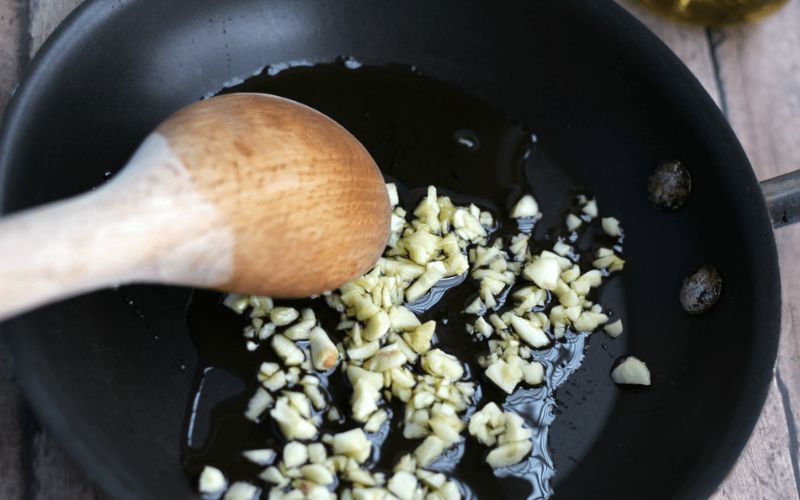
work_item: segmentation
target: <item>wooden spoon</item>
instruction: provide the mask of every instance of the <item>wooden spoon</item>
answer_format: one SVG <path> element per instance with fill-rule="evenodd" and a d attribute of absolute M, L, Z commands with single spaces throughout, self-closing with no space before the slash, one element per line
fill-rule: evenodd
<path fill-rule="evenodd" d="M 372 267 L 384 249 L 390 225 L 390 204 L 381 173 L 363 146 L 341 126 L 317 111 L 290 100 L 263 94 L 231 94 L 197 102 L 175 113 L 146 138 L 121 173 L 99 189 L 77 197 L 9 216 L 0 221 L 0 319 L 46 303 L 117 283 L 146 282 L 218 288 L 237 292 L 286 297 L 306 296 L 335 288 Z"/>

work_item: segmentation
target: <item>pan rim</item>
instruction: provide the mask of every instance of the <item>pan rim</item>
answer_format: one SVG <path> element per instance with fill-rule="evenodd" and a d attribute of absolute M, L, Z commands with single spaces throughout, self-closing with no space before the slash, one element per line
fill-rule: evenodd
<path fill-rule="evenodd" d="M 716 449 L 699 472 L 689 476 L 677 496 L 693 498 L 709 496 L 727 475 L 745 448 L 764 406 L 774 371 L 780 333 L 781 291 L 777 249 L 764 202 L 752 208 L 762 222 L 761 233 L 770 235 L 765 249 L 770 261 L 764 270 L 764 278 L 772 284 L 773 313 L 765 324 L 761 334 L 764 340 L 759 359 L 754 355 L 748 368 L 753 374 L 748 379 L 749 391 L 740 390 L 736 406 L 721 441 L 723 445 Z M 85 0 L 58 27 L 30 62 L 6 109 L 0 128 L 0 186 L 5 186 L 10 168 L 10 152 L 15 141 L 15 124 L 21 119 L 28 102 L 37 99 L 37 86 L 49 63 L 70 48 L 75 39 L 91 36 L 98 27 L 134 6 L 145 7 L 136 1 L 124 0 L 112 6 L 99 0 Z M 0 340 L 9 343 L 12 356 L 12 370 L 25 398 L 30 404 L 36 416 L 55 436 L 93 480 L 108 493 L 116 497 L 137 497 L 136 484 L 112 472 L 101 452 L 71 433 L 70 423 L 48 410 L 52 397 L 46 384 L 36 378 L 36 373 L 19 353 L 15 343 L 2 334 L 9 329 L 7 325 L 0 325 Z M 701 103 L 705 111 L 713 114 L 738 156 L 749 166 L 746 156 L 728 123 L 696 78 L 657 36 L 619 5 L 609 0 L 579 4 L 599 19 L 623 24 L 630 29 L 617 35 L 640 43 L 633 50 L 651 54 L 675 75 Z M 751 167 L 748 173 L 739 172 L 742 182 L 748 182 L 751 190 L 759 186 Z M 0 188 L 0 212 L 5 213 L 4 191 Z"/>

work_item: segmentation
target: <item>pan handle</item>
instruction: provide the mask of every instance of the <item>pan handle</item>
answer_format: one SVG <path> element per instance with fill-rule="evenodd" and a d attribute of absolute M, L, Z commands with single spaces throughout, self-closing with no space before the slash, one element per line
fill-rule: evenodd
<path fill-rule="evenodd" d="M 798 222 L 800 221 L 800 170 L 798 170 L 760 182 L 760 184 L 774 229 Z"/>

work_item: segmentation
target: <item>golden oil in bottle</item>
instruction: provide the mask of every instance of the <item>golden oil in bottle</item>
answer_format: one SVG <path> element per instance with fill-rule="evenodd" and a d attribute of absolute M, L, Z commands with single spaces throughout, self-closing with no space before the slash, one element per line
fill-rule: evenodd
<path fill-rule="evenodd" d="M 787 2 L 787 0 L 639 0 L 657 12 L 682 21 L 716 27 L 727 26 L 757 20 L 774 12 Z"/>

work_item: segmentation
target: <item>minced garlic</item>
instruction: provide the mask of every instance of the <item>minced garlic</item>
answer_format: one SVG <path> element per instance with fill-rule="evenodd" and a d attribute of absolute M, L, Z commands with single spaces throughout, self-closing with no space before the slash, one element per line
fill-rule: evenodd
<path fill-rule="evenodd" d="M 565 224 L 570 236 L 556 239 L 549 249 L 532 252 L 530 226 L 543 216 L 533 195 L 523 194 L 509 214 L 520 222 L 519 233 L 507 239 L 493 238 L 495 216 L 475 205 L 458 206 L 431 186 L 410 216 L 401 205 L 396 185 L 386 184 L 392 208 L 390 236 L 385 254 L 368 273 L 323 296 L 324 302 L 341 316 L 332 336 L 321 327 L 314 310 L 277 306 L 271 298 L 230 294 L 223 303 L 241 315 L 250 310 L 251 323 L 243 331 L 249 350 L 257 351 L 263 343 L 269 345 L 281 362 L 263 362 L 257 375 L 260 386 L 247 405 L 246 418 L 258 422 L 271 417 L 287 442 L 281 451 L 258 449 L 242 452 L 245 459 L 264 467 L 258 479 L 274 485 L 269 498 L 335 498 L 331 488 L 338 483 L 342 499 L 461 499 L 459 487 L 444 474 L 427 470 L 446 450 L 463 441 L 465 433 L 490 448 L 485 463 L 494 469 L 519 463 L 530 457 L 533 435 L 520 416 L 490 402 L 466 419 L 465 412 L 476 404 L 477 384 L 467 379 L 463 362 L 437 345 L 437 321 L 422 322 L 413 311 L 444 279 L 460 276 L 474 280 L 478 292 L 463 309 L 471 318 L 466 331 L 486 343 L 488 352 L 478 360 L 488 380 L 509 395 L 521 387 L 545 384 L 545 366 L 537 360 L 538 353 L 572 332 L 591 332 L 603 327 L 612 338 L 622 332 L 621 319 L 610 323 L 601 306 L 588 298 L 609 274 L 625 266 L 616 249 L 599 248 L 589 269 L 580 268 L 576 231 L 600 217 L 596 200 L 579 197 L 579 211 L 568 214 Z M 400 428 L 405 438 L 420 440 L 415 448 L 401 457 L 391 474 L 370 471 L 371 435 L 385 431 L 392 412 L 386 402 L 400 401 L 404 407 Z M 322 421 L 346 422 L 319 377 L 340 368 L 352 388 L 348 411 L 356 426 L 344 432 L 320 435 Z M 630 356 L 612 372 L 616 383 L 650 383 L 646 365 Z M 224 492 L 227 483 L 221 471 L 207 466 L 198 482 L 200 491 Z M 239 481 L 226 490 L 232 499 L 259 493 L 255 486 Z M 598 220 L 605 234 L 622 237 L 619 220 L 607 217 Z"/>

